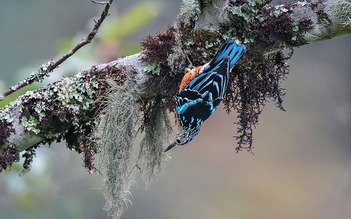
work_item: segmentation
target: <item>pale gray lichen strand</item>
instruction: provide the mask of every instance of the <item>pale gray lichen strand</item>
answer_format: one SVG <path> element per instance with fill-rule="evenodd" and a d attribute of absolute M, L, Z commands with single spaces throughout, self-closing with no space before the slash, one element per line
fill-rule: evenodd
<path fill-rule="evenodd" d="M 97 119 L 98 128 L 96 130 L 96 144 L 101 148 L 100 157 L 100 168 L 105 180 L 105 186 L 106 190 L 105 194 L 106 202 L 105 209 L 112 218 L 120 218 L 123 211 L 129 201 L 130 193 L 130 188 L 133 183 L 134 175 L 132 166 L 130 161 L 131 159 L 132 148 L 136 134 L 136 130 L 138 126 L 139 116 L 139 111 L 137 103 L 139 90 L 136 84 L 131 82 L 121 86 L 112 81 L 108 81 L 110 87 L 106 93 L 106 99 L 100 114 Z"/>
<path fill-rule="evenodd" d="M 141 158 L 141 170 L 143 174 L 143 179 L 145 180 L 147 189 L 149 187 L 152 179 L 160 174 L 166 161 L 170 158 L 164 151 L 164 146 L 168 144 L 172 131 L 172 126 L 165 108 L 160 101 L 152 110 L 151 114 L 150 121 L 145 128 L 145 135 L 143 139 L 140 144 L 139 158 Z"/>

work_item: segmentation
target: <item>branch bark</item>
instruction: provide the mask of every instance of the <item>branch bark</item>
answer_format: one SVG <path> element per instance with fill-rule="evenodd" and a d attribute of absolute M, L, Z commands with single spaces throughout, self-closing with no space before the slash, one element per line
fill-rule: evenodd
<path fill-rule="evenodd" d="M 154 78 L 157 83 L 172 76 L 173 81 L 166 85 L 158 84 L 159 93 L 165 93 L 169 92 L 169 96 L 164 94 L 163 98 L 168 98 L 176 94 L 177 86 L 186 65 L 186 56 L 190 57 L 196 64 L 205 63 L 216 48 L 215 41 L 222 41 L 226 38 L 238 39 L 248 47 L 248 53 L 242 63 L 238 65 L 238 70 L 243 69 L 246 64 L 286 48 L 291 48 L 319 41 L 351 34 L 351 0 L 322 0 L 300 1 L 275 6 L 267 4 L 271 1 L 262 1 L 184 0 L 177 24 L 164 33 L 144 40 L 144 52 L 96 66 L 83 71 L 71 78 L 66 78 L 34 91 L 28 92 L 4 108 L 0 109 L 0 158 L 2 169 L 9 167 L 13 162 L 18 160 L 18 152 L 22 151 L 46 142 L 66 140 L 69 145 L 78 145 L 85 139 L 69 137 L 81 133 L 90 133 L 94 126 L 93 119 L 99 109 L 105 91 L 108 86 L 106 79 L 112 79 L 118 83 L 134 83 L 142 87 L 146 87 L 147 92 L 140 94 L 140 98 L 151 99 L 157 96 L 150 85 Z M 161 73 L 169 70 L 169 75 L 159 76 L 150 73 Z M 155 63 L 161 69 L 153 68 L 146 68 Z M 82 150 L 79 146 L 74 147 L 77 151 Z M 173 99 L 169 98 L 170 106 Z"/>
<path fill-rule="evenodd" d="M 17 152 L 20 152 L 43 143 L 49 143 L 63 139 L 67 142 L 70 148 L 82 153 L 80 144 L 83 139 L 75 139 L 74 137 L 79 130 L 85 132 L 93 126 L 92 120 L 98 109 L 102 101 L 101 99 L 108 85 L 106 80 L 112 80 L 119 84 L 133 81 L 142 85 L 148 77 L 142 73 L 143 65 L 139 60 L 141 54 L 136 54 L 131 56 L 113 61 L 109 63 L 97 65 L 88 70 L 85 70 L 70 78 L 65 78 L 34 91 L 30 91 L 20 97 L 15 101 L 0 110 L 0 147 L 1 165 L 4 169 L 19 159 Z"/>

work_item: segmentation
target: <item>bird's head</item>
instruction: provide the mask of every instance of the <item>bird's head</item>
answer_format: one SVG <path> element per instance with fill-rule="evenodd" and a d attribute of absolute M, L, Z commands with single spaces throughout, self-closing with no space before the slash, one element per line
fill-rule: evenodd
<path fill-rule="evenodd" d="M 186 130 L 182 129 L 178 132 L 173 142 L 166 148 L 164 152 L 168 151 L 169 150 L 175 146 L 179 145 L 183 145 L 189 142 L 195 138 L 199 132 L 200 131 L 200 127 L 199 127 L 195 129 L 190 129 Z"/>

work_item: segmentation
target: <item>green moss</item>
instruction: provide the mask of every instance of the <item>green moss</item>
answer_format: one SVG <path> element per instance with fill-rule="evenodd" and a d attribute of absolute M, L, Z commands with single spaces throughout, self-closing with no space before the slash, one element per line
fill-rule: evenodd
<path fill-rule="evenodd" d="M 188 47 L 190 47 L 196 44 L 195 43 L 192 39 L 187 39 L 189 40 L 185 40 L 184 45 Z"/>
<path fill-rule="evenodd" d="M 185 21 L 184 25 L 188 27 L 193 26 L 196 20 L 198 20 L 199 16 L 201 12 L 200 6 L 200 2 L 197 0 L 184 0 L 181 7 L 179 15 L 180 18 L 184 23 Z"/>
<path fill-rule="evenodd" d="M 6 111 L 7 112 L 2 112 L 2 118 L 0 119 L 3 119 L 9 124 L 13 122 L 14 118 L 14 116 L 12 112 Z"/>
<path fill-rule="evenodd" d="M 160 75 L 160 71 L 161 71 L 160 65 L 159 65 L 155 63 L 148 63 L 148 65 L 147 63 L 143 69 L 145 72 L 150 73 L 153 75 Z"/>
<path fill-rule="evenodd" d="M 33 116 L 28 117 L 30 118 L 24 117 L 20 118 L 21 124 L 27 131 L 32 132 L 36 134 L 38 134 L 42 131 L 37 127 L 39 127 L 40 121 Z"/>

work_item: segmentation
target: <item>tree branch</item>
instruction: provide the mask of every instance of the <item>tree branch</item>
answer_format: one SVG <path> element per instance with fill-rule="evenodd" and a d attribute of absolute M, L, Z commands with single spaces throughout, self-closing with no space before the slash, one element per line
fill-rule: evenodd
<path fill-rule="evenodd" d="M 145 80 L 146 76 L 142 75 L 142 65 L 139 60 L 139 54 L 131 56 L 108 63 L 94 66 L 89 70 L 83 71 L 73 77 L 64 79 L 53 83 L 34 91 L 30 91 L 20 97 L 15 101 L 0 110 L 0 153 L 2 160 L 11 161 L 12 155 L 5 151 L 14 149 L 20 152 L 41 143 L 49 143 L 55 140 L 59 141 L 64 138 L 70 146 L 69 147 L 79 152 L 82 150 L 77 143 L 83 139 L 74 139 L 75 131 L 80 130 L 86 132 L 90 127 L 92 118 L 99 108 L 99 100 L 108 86 L 106 80 L 111 79 L 122 85 L 126 80 L 141 83 Z M 3 163 L 4 161 L 0 163 L 4 169 L 9 165 Z M 4 157 L 6 154 L 10 157 Z"/>
<path fill-rule="evenodd" d="M 215 1 L 198 1 L 184 1 L 184 5 L 180 15 L 183 22 L 187 22 L 195 20 L 194 27 L 200 30 L 219 31 L 223 32 L 223 26 L 228 27 L 240 27 L 240 29 L 236 29 L 239 39 L 246 43 L 252 43 L 261 50 L 265 47 L 265 53 L 275 52 L 278 48 L 287 45 L 291 47 L 299 46 L 322 40 L 343 36 L 351 33 L 351 2 L 348 0 L 321 0 L 299 1 L 274 6 L 268 4 L 271 0 L 261 1 L 228 1 L 219 0 Z M 272 46 L 272 37 L 276 41 Z M 194 5 L 198 5 L 197 10 L 194 10 Z"/>

